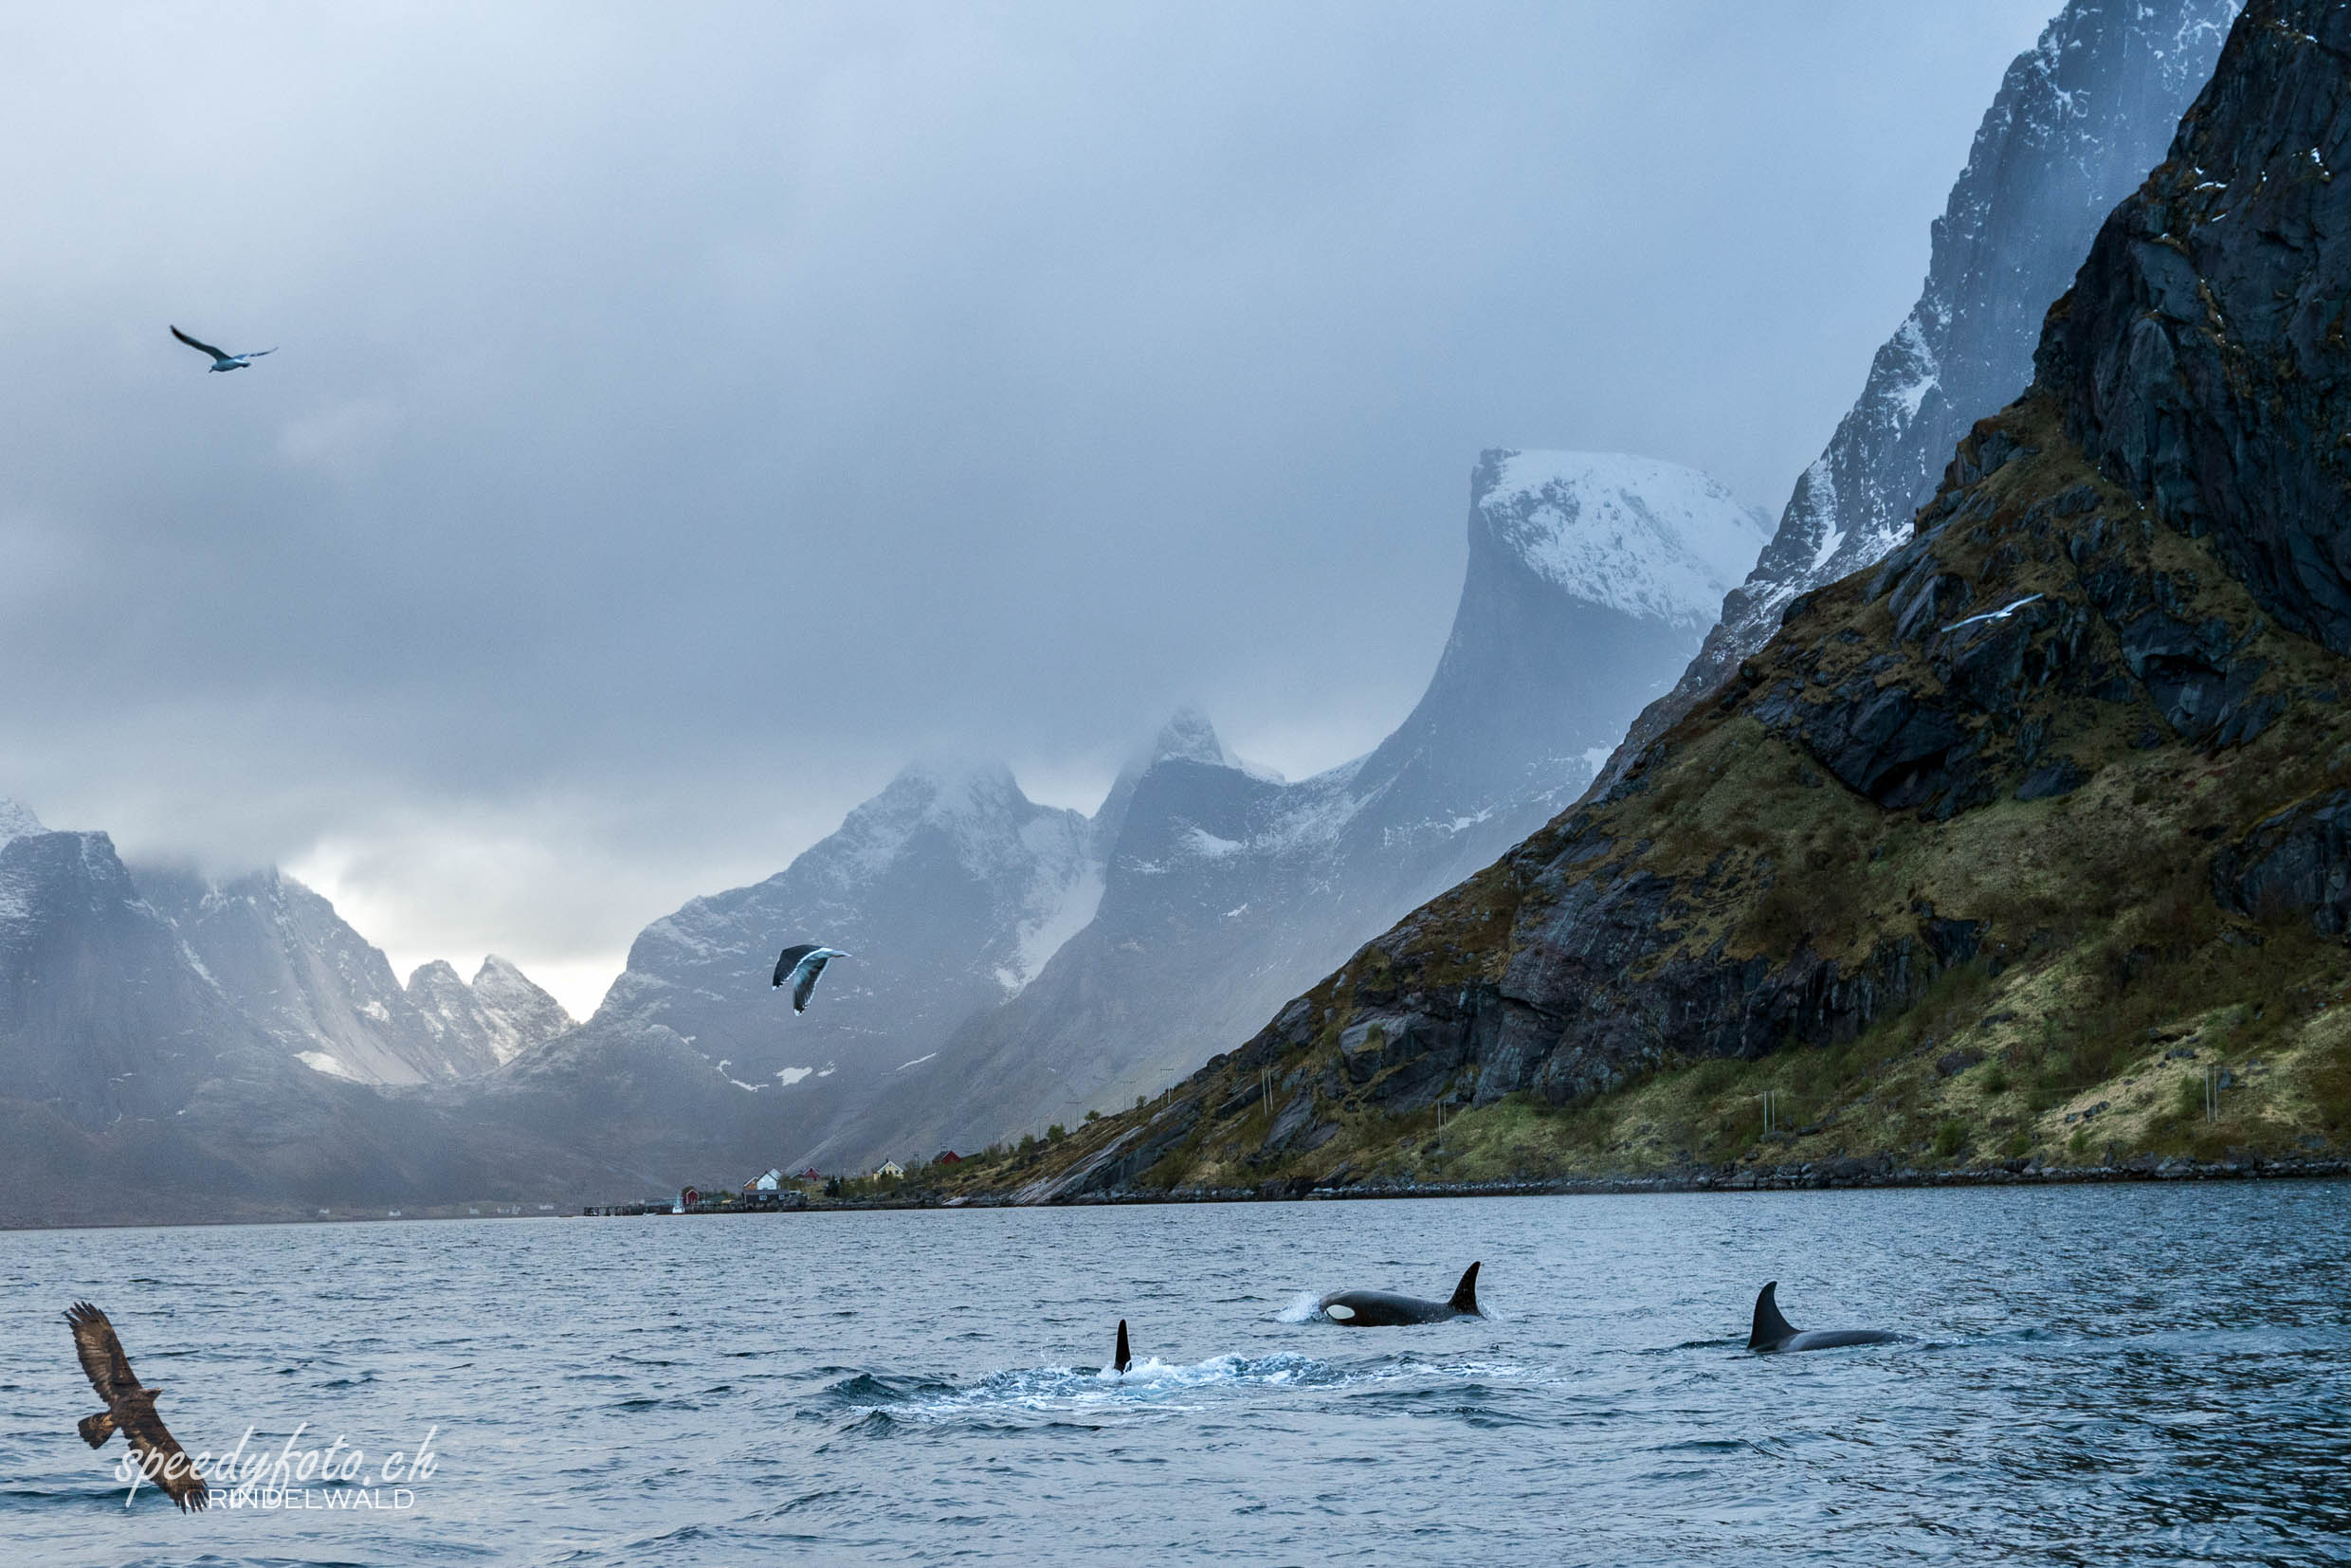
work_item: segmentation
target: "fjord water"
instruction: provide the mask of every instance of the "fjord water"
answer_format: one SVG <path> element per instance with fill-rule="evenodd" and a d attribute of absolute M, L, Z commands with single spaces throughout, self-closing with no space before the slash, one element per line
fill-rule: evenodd
<path fill-rule="evenodd" d="M 2351 1513 L 2351 1184 L 1547 1198 L 215 1228 L 0 1233 L 0 1558 L 11 1563 L 1426 1562 L 2311 1562 L 2339 1558 Z M 58 1313 L 80 1295 L 104 1306 L 188 1449 L 251 1448 L 359 1446 L 368 1472 L 432 1430 L 439 1465 L 401 1509 L 215 1509 L 184 1518 L 150 1491 L 126 1510 L 112 1461 L 77 1441 L 72 1422 L 94 1408 Z M 1348 1285 L 1443 1296 L 1473 1257 L 1491 1320 L 1380 1331 L 1300 1322 L 1303 1297 Z M 1798 1327 L 1898 1326 L 1918 1342 L 1769 1358 L 1742 1350 L 1754 1291 L 1770 1278 Z M 1121 1316 L 1131 1322 L 1138 1366 L 1123 1380 L 1098 1377 Z"/>

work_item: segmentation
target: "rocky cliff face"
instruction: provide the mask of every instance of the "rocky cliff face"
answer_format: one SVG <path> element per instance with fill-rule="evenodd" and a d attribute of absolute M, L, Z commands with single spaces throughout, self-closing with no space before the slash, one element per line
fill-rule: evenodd
<path fill-rule="evenodd" d="M 1448 868 L 1465 874 L 1580 793 L 1621 732 L 1619 719 L 1660 688 L 1660 671 L 1712 628 L 1720 600 L 1713 590 L 1749 566 L 1769 535 L 1769 521 L 1702 473 L 1654 460 L 1606 454 L 1487 450 L 1472 474 L 1468 566 L 1451 633 L 1429 687 L 1405 722 L 1358 766 L 1349 784 L 1368 808 L 1351 826 L 1364 871 L 1394 851 L 1408 863 L 1423 846 L 1449 845 Z M 1396 876 L 1382 896 L 1413 887 L 1425 898 L 1433 868 L 1415 866 Z"/>
<path fill-rule="evenodd" d="M 2029 395 L 1968 435 L 1911 538 L 1877 566 L 1791 601 L 1780 630 L 1720 693 L 1636 757 L 1622 781 L 1376 940 L 1157 1112 L 1098 1129 L 1060 1179 L 1070 1185 L 1289 1174 L 1327 1180 L 1353 1163 L 1395 1162 L 1412 1118 L 1442 1104 L 1500 1126 L 1518 1106 L 1606 1121 L 1619 1165 L 1687 1159 L 1752 1121 L 1719 1101 L 1699 1116 L 1660 1084 L 1804 1085 L 1813 1149 L 1930 1159 L 1993 1145 L 2019 1158 L 2083 1145 L 2090 1127 L 2152 1147 L 2206 1138 L 2192 1061 L 2215 1051 L 2261 1087 L 2228 1135 L 2275 1145 L 2351 1139 L 2351 1033 L 2334 1004 L 2351 972 L 2343 945 L 2350 669 L 2339 642 L 2351 357 L 2337 328 L 2351 292 L 2351 213 L 2332 190 L 2331 157 L 2351 148 L 2351 8 L 2307 0 L 2254 0 L 2160 169 L 2103 225 L 2075 289 L 2050 311 Z M 1656 1106 L 1657 1118 L 1607 1121 L 1616 1102 Z"/>
<path fill-rule="evenodd" d="M 408 1085 L 484 1070 L 494 1063 L 484 1053 L 447 1048 L 428 1030 L 383 955 L 342 921 L 327 901 L 298 882 L 270 869 L 218 884 L 190 871 L 143 866 L 136 874 L 139 893 L 176 931 L 187 952 L 223 994 L 289 1054 L 318 1071 L 361 1083 Z"/>
<path fill-rule="evenodd" d="M 469 984 L 446 960 L 433 960 L 412 972 L 405 993 L 426 1030 L 433 1036 L 446 1059 L 478 1064 L 477 1071 L 503 1064 L 577 1026 L 561 1005 L 509 960 L 489 954 Z"/>
<path fill-rule="evenodd" d="M 1667 463 L 1610 454 L 1488 450 L 1471 474 L 1467 569 L 1452 630 L 1429 688 L 1406 721 L 1369 756 L 1296 784 L 1239 766 L 1198 716 L 1182 716 L 1161 738 L 1148 767 L 1124 775 L 1098 819 L 1108 846 L 1099 911 L 1016 997 L 973 1019 L 902 1085 L 892 1085 L 812 1158 L 851 1162 L 978 1144 L 1129 1103 L 1176 1080 L 1402 912 L 1486 862 L 1580 793 L 1623 724 L 1681 665 L 1764 538 L 1766 523 L 1706 476 Z"/>
<path fill-rule="evenodd" d="M 573 1026 L 559 1005 L 503 959 L 489 959 L 469 988 L 445 961 L 425 965 L 403 988 L 386 957 L 339 917 L 326 898 L 273 868 L 219 883 L 184 869 L 142 866 L 134 875 L 146 903 L 174 927 L 191 957 L 228 1001 L 292 1056 L 314 1070 L 357 1083 L 397 1086 L 448 1081 L 481 1073 Z"/>
<path fill-rule="evenodd" d="M 171 925 L 144 902 L 104 833 L 48 832 L 21 817 L 0 848 L 0 1052 L 5 1052 L 7 1094 L 49 1107 L 75 1128 L 97 1133 L 124 1117 L 163 1117 L 176 1111 L 210 1073 L 220 1053 L 255 1049 L 262 1042 L 191 959 Z"/>
<path fill-rule="evenodd" d="M 2101 231 L 2069 300 L 2054 315 L 2036 359 L 2040 386 L 2063 407 L 2066 429 L 2107 476 L 2145 501 L 2165 522 L 2211 540 L 2232 572 L 2279 623 L 2341 653 L 2351 652 L 2351 538 L 2343 524 L 2351 449 L 2344 247 L 2351 240 L 2351 180 L 2338 189 L 2337 170 L 2351 173 L 2337 89 L 2351 22 L 2342 8 L 2262 8 L 2231 46 L 2238 57 L 2195 102 L 2171 157 Z"/>
<path fill-rule="evenodd" d="M 1723 601 L 1719 624 L 1670 692 L 1640 716 L 1612 764 L 1615 774 L 1768 640 L 1793 598 L 1875 563 L 1910 536 L 1913 514 L 1934 495 L 1952 448 L 1975 421 L 2006 405 L 2030 380 L 2044 311 L 2068 285 L 2100 223 L 2160 156 L 2181 114 L 2209 75 L 2240 0 L 2155 0 L 2147 5 L 2072 0 L 2007 72 L 1933 234 L 1929 269 L 1918 304 L 1873 358 L 1862 393 L 1817 461 L 1798 479 L 1773 539 L 1746 581 Z"/>

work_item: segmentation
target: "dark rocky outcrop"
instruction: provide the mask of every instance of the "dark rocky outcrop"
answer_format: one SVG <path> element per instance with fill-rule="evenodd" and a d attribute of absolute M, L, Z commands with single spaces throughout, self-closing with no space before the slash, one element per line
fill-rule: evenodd
<path fill-rule="evenodd" d="M 2351 791 L 2338 790 L 2302 803 L 2259 824 L 2246 838 L 2222 849 L 2213 858 L 2212 878 L 2214 899 L 2231 910 L 2264 921 L 2285 917 L 2305 917 L 2321 934 L 2337 938 L 2351 932 Z"/>
<path fill-rule="evenodd" d="M 2338 171 L 2351 174 L 2351 119 L 2345 117 L 2341 82 L 2351 47 L 2351 9 L 2255 4 L 2230 40 L 2231 58 L 2187 114 L 2168 159 L 2102 229 L 2070 296 L 2053 315 L 2037 357 L 2037 383 L 2063 405 L 2068 434 L 2169 523 L 2213 538 L 2231 570 L 2283 624 L 2341 652 L 2351 652 L 2351 538 L 2342 525 L 2351 501 L 2351 301 L 2343 286 L 2351 240 L 2351 179 L 2338 191 Z"/>

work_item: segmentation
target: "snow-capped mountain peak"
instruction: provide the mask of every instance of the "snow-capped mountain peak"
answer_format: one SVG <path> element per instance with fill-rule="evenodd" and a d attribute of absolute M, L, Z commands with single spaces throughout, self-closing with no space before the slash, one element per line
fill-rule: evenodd
<path fill-rule="evenodd" d="M 0 845 L 16 838 L 46 833 L 46 829 L 29 810 L 9 797 L 0 796 Z"/>
<path fill-rule="evenodd" d="M 985 876 L 1000 868 L 1008 857 L 1020 860 L 1023 830 L 1041 810 L 1029 800 L 1007 765 L 995 760 L 952 762 L 932 760 L 908 765 L 878 794 L 851 811 L 836 833 L 807 851 L 806 866 L 845 891 L 865 886 L 902 860 L 918 838 L 939 835 L 949 843 L 969 872 Z"/>
<path fill-rule="evenodd" d="M 557 1002 L 509 961 L 494 955 L 486 957 L 469 986 L 447 960 L 433 960 L 415 969 L 407 984 L 407 995 L 433 1035 L 450 1048 L 502 1064 L 576 1025 Z"/>
<path fill-rule="evenodd" d="M 1473 508 L 1495 542 L 1547 581 L 1588 603 L 1701 629 L 1713 623 L 1724 594 L 1743 578 L 1770 536 L 1770 524 L 1718 482 L 1696 470 L 1650 458 L 1608 453 L 1496 449 L 1484 453 L 1473 482 Z"/>
<path fill-rule="evenodd" d="M 1196 706 L 1188 705 L 1178 708 L 1157 733 L 1148 749 L 1129 765 L 1136 773 L 1150 765 L 1166 760 L 1194 761 L 1214 766 L 1241 768 L 1240 758 L 1227 747 L 1206 714 Z"/>

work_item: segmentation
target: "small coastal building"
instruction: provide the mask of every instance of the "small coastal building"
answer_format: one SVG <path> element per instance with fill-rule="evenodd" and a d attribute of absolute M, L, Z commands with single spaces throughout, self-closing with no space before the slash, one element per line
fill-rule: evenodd
<path fill-rule="evenodd" d="M 747 1193 L 777 1191 L 783 1176 L 779 1168 L 772 1168 L 766 1172 L 744 1184 L 743 1191 Z"/>
<path fill-rule="evenodd" d="M 961 1162 L 961 1158 L 953 1149 L 943 1150 L 935 1157 L 932 1164 L 939 1165 L 954 1165 Z"/>
<path fill-rule="evenodd" d="M 798 1176 L 796 1179 L 808 1181 L 817 1181 L 823 1179 L 820 1173 L 814 1167 L 811 1166 L 803 1170 Z"/>
<path fill-rule="evenodd" d="M 874 1173 L 877 1177 L 896 1179 L 904 1176 L 904 1170 L 897 1161 L 891 1160 L 883 1163 Z"/>

